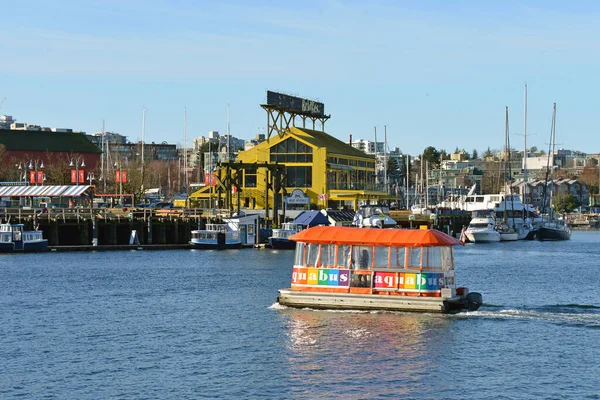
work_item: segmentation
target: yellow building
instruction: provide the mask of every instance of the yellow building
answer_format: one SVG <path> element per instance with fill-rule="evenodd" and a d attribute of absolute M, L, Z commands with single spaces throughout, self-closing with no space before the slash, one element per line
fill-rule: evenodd
<path fill-rule="evenodd" d="M 360 201 L 381 199 L 387 196 L 383 185 L 376 185 L 375 166 L 375 158 L 323 132 L 304 128 L 291 127 L 281 135 L 276 135 L 252 148 L 239 153 L 237 161 L 229 166 L 236 170 L 236 163 L 240 163 L 241 175 L 239 194 L 241 207 L 260 209 L 264 210 L 268 169 L 263 166 L 277 164 L 284 167 L 284 177 L 282 185 L 288 195 L 295 189 L 301 190 L 309 197 L 312 207 L 341 209 L 342 207 L 357 209 Z M 209 189 L 205 188 L 189 196 L 191 201 L 205 199 L 209 196 Z M 273 192 L 269 190 L 268 208 L 273 206 Z M 223 178 L 222 170 L 218 175 Z M 283 209 L 280 203 L 277 209 Z"/>

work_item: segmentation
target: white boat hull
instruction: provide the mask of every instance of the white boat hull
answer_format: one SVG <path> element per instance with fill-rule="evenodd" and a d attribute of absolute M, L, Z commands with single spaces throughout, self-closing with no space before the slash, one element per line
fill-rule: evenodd
<path fill-rule="evenodd" d="M 506 233 L 500 233 L 500 241 L 517 241 L 519 238 L 519 236 L 517 232 L 508 232 Z"/>
<path fill-rule="evenodd" d="M 458 312 L 462 308 L 465 301 L 463 297 L 457 296 L 448 298 L 436 297 L 398 296 L 387 296 L 363 294 L 343 293 L 332 293 L 324 292 L 320 293 L 295 291 L 294 290 L 279 290 L 279 294 L 278 302 L 282 305 L 297 308 L 334 309 L 359 310 L 378 310 L 447 313 Z"/>
<path fill-rule="evenodd" d="M 477 243 L 483 243 L 500 242 L 501 238 L 499 233 L 495 231 L 482 231 L 478 232 L 465 232 L 466 237 L 470 242 Z"/>

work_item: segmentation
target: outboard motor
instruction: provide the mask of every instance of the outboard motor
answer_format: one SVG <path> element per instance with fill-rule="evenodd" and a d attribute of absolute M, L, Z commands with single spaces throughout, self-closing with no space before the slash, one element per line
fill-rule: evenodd
<path fill-rule="evenodd" d="M 483 301 L 482 296 L 480 293 L 476 292 L 469 292 L 466 296 L 466 308 L 470 311 L 475 311 L 482 305 Z"/>

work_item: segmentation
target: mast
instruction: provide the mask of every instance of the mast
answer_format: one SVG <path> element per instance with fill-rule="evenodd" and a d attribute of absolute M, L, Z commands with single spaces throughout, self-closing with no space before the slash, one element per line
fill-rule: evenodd
<path fill-rule="evenodd" d="M 231 138 L 230 131 L 230 107 L 228 103 L 227 106 L 227 152 L 227 161 L 230 161 L 230 136 Z"/>
<path fill-rule="evenodd" d="M 556 103 L 554 103 L 553 108 L 552 126 L 551 135 L 551 152 L 552 162 L 550 174 L 552 183 L 552 185 L 550 188 L 550 205 L 549 203 L 550 209 L 550 219 L 553 220 L 553 209 L 552 204 L 554 188 L 554 161 L 553 163 L 555 148 L 555 141 L 556 119 Z"/>
<path fill-rule="evenodd" d="M 514 204 L 513 190 L 512 183 L 512 173 L 510 141 L 509 127 L 508 120 L 508 106 L 506 112 L 506 143 L 508 151 L 508 157 L 507 155 L 508 165 L 508 173 L 509 191 L 511 198 L 511 202 L 512 228 L 516 230 L 516 227 L 514 215 L 515 211 Z M 506 213 L 506 203 L 505 205 L 505 215 Z"/>
<path fill-rule="evenodd" d="M 547 192 L 548 192 L 547 185 L 548 187 L 548 181 L 550 174 L 550 159 L 553 155 L 554 144 L 553 146 L 554 138 L 554 131 L 556 108 L 556 103 L 554 103 L 553 113 L 551 127 L 551 135 L 547 160 L 547 165 L 546 169 L 545 182 L 543 192 L 542 214 L 544 214 L 546 209 Z M 551 201 L 552 195 L 550 192 L 550 203 Z"/>
<path fill-rule="evenodd" d="M 186 194 L 190 193 L 189 192 L 188 172 L 187 165 L 188 160 L 187 153 L 187 108 L 188 107 L 184 106 L 184 183 L 186 190 Z"/>
<path fill-rule="evenodd" d="M 505 107 L 505 129 L 504 152 L 503 163 L 504 185 L 504 194 L 503 198 L 504 204 L 503 220 L 506 224 L 507 218 L 506 200 L 507 192 L 507 177 L 506 173 L 507 167 L 507 161 L 508 157 L 507 154 L 509 150 L 508 147 L 508 107 Z"/>
<path fill-rule="evenodd" d="M 528 192 L 528 184 L 527 161 L 528 152 L 527 147 L 527 85 L 525 82 L 524 95 L 524 141 L 523 164 L 523 199 L 522 201 L 524 205 L 527 201 L 526 200 L 526 196 Z"/>
<path fill-rule="evenodd" d="M 376 177 L 376 186 L 377 184 L 378 178 L 377 163 L 378 165 L 377 154 L 377 138 L 376 125 L 374 128 L 374 138 L 375 144 L 374 148 L 375 156 Z"/>
<path fill-rule="evenodd" d="M 387 127 L 388 126 L 384 125 L 384 181 L 386 193 L 388 193 L 387 171 Z"/>
<path fill-rule="evenodd" d="M 103 193 L 106 193 L 106 183 L 105 164 L 105 160 L 106 156 L 105 149 L 105 122 L 103 119 L 102 123 L 102 127 L 101 146 L 102 150 L 101 165 L 101 178 L 103 182 Z"/>
<path fill-rule="evenodd" d="M 140 197 L 144 195 L 144 151 L 145 123 L 145 112 L 146 112 L 145 108 L 143 108 L 142 129 L 142 140 L 141 147 L 142 145 L 141 154 L 141 190 Z"/>

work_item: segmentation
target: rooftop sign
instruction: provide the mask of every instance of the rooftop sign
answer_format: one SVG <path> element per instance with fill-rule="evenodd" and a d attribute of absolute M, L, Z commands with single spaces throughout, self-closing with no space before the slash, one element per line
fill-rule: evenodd
<path fill-rule="evenodd" d="M 319 102 L 271 91 L 267 91 L 267 105 L 275 106 L 282 109 L 299 114 L 303 114 L 315 117 L 325 117 L 324 104 Z"/>

